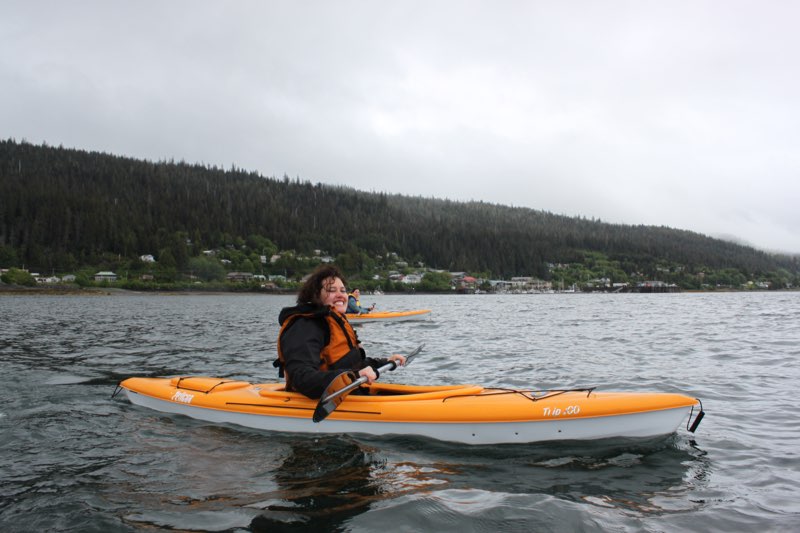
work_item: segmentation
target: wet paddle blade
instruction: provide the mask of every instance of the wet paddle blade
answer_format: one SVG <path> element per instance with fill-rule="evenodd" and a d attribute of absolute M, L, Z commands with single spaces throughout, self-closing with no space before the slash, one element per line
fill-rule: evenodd
<path fill-rule="evenodd" d="M 421 344 L 415 349 L 406 356 L 406 361 L 405 366 L 406 366 L 411 363 L 412 360 L 421 352 L 425 345 Z"/>
<path fill-rule="evenodd" d="M 333 412 L 338 405 L 338 403 L 334 403 L 336 400 L 325 402 L 319 402 L 314 412 L 313 417 L 313 422 L 317 423 L 323 420 L 332 412 Z M 339 404 L 341 401 L 339 399 Z"/>
<path fill-rule="evenodd" d="M 347 371 L 340 374 L 334 378 L 325 390 L 315 409 L 313 416 L 313 421 L 317 423 L 323 420 L 338 407 L 347 395 L 346 392 L 357 387 L 361 383 L 355 384 L 359 380 L 354 380 L 353 372 Z"/>
<path fill-rule="evenodd" d="M 348 394 L 362 384 L 367 382 L 367 378 L 362 376 L 356 379 L 356 375 L 351 370 L 340 374 L 329 384 L 317 405 L 312 418 L 315 423 L 322 421 L 335 410 Z M 406 356 L 406 366 L 423 349 L 424 344 L 418 347 Z M 390 362 L 378 369 L 378 372 L 395 369 L 397 365 L 393 362 Z"/>

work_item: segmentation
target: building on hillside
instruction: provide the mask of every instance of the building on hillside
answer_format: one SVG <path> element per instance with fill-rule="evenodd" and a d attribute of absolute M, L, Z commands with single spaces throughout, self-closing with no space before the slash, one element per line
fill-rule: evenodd
<path fill-rule="evenodd" d="M 245 272 L 229 272 L 226 277 L 227 281 L 238 282 L 248 282 L 252 281 L 254 276 L 253 273 Z"/>
<path fill-rule="evenodd" d="M 94 276 L 94 280 L 98 282 L 108 281 L 113 282 L 117 280 L 117 276 L 114 272 L 108 271 L 99 271 Z"/>
<path fill-rule="evenodd" d="M 488 282 L 493 291 L 499 293 L 506 293 L 512 290 L 513 286 L 511 282 L 507 280 L 489 280 Z"/>
<path fill-rule="evenodd" d="M 515 277 L 512 277 L 510 281 L 512 287 L 517 290 L 524 290 L 530 287 L 533 281 L 533 278 L 529 276 L 519 276 Z"/>
<path fill-rule="evenodd" d="M 454 281 L 455 281 L 455 290 L 462 293 L 474 293 L 478 291 L 480 282 L 476 277 L 465 275 Z"/>

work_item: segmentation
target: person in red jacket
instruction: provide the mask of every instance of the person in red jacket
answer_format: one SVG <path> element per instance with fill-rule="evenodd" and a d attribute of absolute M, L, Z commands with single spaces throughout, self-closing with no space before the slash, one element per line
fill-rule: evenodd
<path fill-rule="evenodd" d="M 346 371 L 352 371 L 355 379 L 363 375 L 371 385 L 378 377 L 377 369 L 391 361 L 401 366 L 405 363 L 405 356 L 393 353 L 388 359 L 367 357 L 354 330 L 345 317 L 348 299 L 344 278 L 338 268 L 332 265 L 322 265 L 316 269 L 303 285 L 297 295 L 296 306 L 283 308 L 279 315 L 280 332 L 278 339 L 278 360 L 274 363 L 280 370 L 279 375 L 286 378 L 286 390 L 299 392 L 311 398 L 319 398 L 336 376 Z"/>

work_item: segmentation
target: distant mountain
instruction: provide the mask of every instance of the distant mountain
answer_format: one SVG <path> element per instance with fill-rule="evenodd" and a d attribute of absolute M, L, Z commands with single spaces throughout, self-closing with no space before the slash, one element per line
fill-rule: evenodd
<path fill-rule="evenodd" d="M 486 273 L 499 278 L 520 275 L 548 276 L 549 264 L 582 261 L 588 253 L 599 252 L 619 263 L 626 271 L 655 272 L 658 265 L 677 264 L 689 269 L 734 269 L 748 273 L 785 269 L 797 273 L 797 258 L 774 254 L 692 232 L 664 227 L 611 224 L 530 209 L 477 202 L 456 202 L 448 200 L 362 192 L 351 188 L 269 177 L 234 168 L 228 170 L 182 162 L 152 162 L 87 151 L 7 141 L 0 141 L 0 267 L 4 256 L 47 271 L 69 264 L 96 264 L 105 256 L 134 257 L 172 248 L 179 264 L 186 261 L 185 254 L 201 249 L 236 245 L 251 236 L 268 239 L 280 249 L 293 249 L 303 254 L 319 248 L 335 256 L 345 253 L 367 257 L 396 253 L 408 260 L 441 269 Z M 185 252 L 182 240 L 191 243 L 192 249 Z"/>

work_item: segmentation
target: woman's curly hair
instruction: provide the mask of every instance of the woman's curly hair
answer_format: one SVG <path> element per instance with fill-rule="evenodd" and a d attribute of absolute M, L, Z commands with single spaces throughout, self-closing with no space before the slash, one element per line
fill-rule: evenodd
<path fill-rule="evenodd" d="M 327 265 L 320 265 L 307 279 L 302 286 L 297 296 L 297 305 L 308 304 L 312 304 L 316 306 L 322 306 L 321 292 L 326 284 L 326 280 L 338 277 L 346 287 L 346 280 L 337 266 Z"/>

